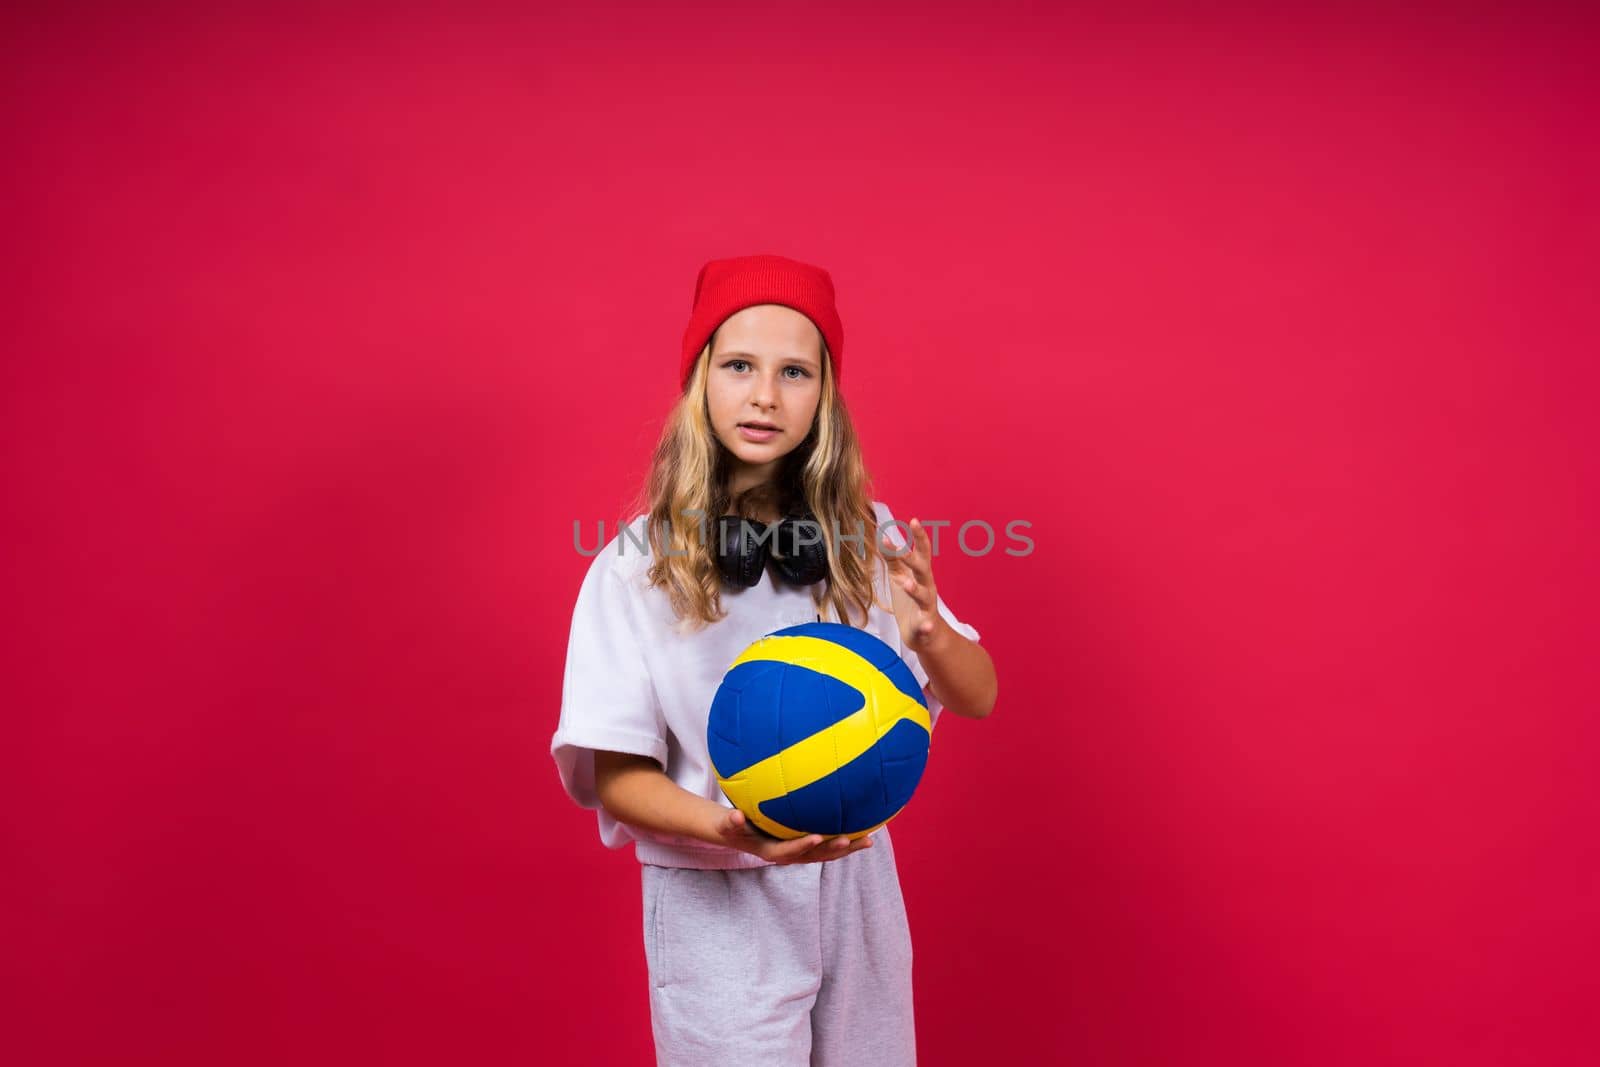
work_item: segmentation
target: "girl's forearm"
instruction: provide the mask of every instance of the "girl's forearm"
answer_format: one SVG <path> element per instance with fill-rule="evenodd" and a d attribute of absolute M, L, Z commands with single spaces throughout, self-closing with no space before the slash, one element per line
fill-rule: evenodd
<path fill-rule="evenodd" d="M 997 700 L 997 680 L 992 658 L 981 645 L 967 638 L 941 619 L 932 642 L 917 655 L 929 678 L 929 684 L 946 709 L 964 717 L 980 719 L 989 716 Z"/>
<path fill-rule="evenodd" d="M 727 844 L 713 827 L 727 809 L 717 803 L 695 795 L 674 783 L 653 760 L 642 757 L 636 762 L 631 762 L 610 772 L 603 781 L 597 783 L 602 806 L 618 821 L 660 835 L 671 835 L 716 844 Z"/>

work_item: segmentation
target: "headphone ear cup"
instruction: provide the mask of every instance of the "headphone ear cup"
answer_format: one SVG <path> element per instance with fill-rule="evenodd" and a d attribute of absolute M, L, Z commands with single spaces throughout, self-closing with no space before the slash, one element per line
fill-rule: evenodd
<path fill-rule="evenodd" d="M 766 530 L 766 524 L 734 514 L 718 518 L 717 543 L 712 547 L 719 571 L 727 583 L 738 588 L 754 587 L 762 578 L 767 561 L 768 543 L 759 539 Z"/>
<path fill-rule="evenodd" d="M 774 566 L 782 580 L 795 585 L 811 585 L 827 577 L 829 572 L 827 550 L 820 524 L 810 515 L 780 518 L 773 537 L 771 555 Z"/>

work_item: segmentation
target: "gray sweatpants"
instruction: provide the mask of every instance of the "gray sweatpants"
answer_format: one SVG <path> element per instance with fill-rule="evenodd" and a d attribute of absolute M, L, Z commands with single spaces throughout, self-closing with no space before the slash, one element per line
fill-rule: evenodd
<path fill-rule="evenodd" d="M 897 1067 L 915 1064 L 911 938 L 887 826 L 873 833 L 873 846 L 834 861 L 730 870 L 706 870 L 642 864 L 644 935 L 658 1067 L 701 1067 L 727 1059 L 770 1067 Z"/>

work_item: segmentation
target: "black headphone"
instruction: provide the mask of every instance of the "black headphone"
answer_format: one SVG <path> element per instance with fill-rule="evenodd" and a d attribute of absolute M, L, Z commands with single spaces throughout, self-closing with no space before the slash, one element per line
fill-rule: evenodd
<path fill-rule="evenodd" d="M 771 525 L 738 515 L 724 515 L 718 519 L 717 541 L 712 550 L 720 573 L 728 584 L 738 588 L 750 588 L 760 581 L 769 561 L 774 565 L 780 578 L 793 585 L 812 585 L 828 576 L 828 555 L 820 524 L 808 513 L 783 517 Z"/>

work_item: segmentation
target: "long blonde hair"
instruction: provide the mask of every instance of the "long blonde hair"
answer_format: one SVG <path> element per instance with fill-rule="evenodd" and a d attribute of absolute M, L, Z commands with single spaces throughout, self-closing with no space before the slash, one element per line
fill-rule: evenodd
<path fill-rule="evenodd" d="M 891 611 L 875 594 L 880 554 L 869 478 L 847 409 L 835 382 L 826 341 L 822 341 L 821 395 L 812 427 L 804 441 L 784 457 L 775 481 L 731 499 L 726 485 L 730 466 L 726 447 L 715 437 L 708 414 L 706 387 L 715 332 L 697 357 L 692 374 L 669 414 L 657 443 L 647 481 L 631 513 L 647 512 L 652 561 L 647 574 L 652 586 L 664 587 L 681 624 L 698 628 L 727 617 L 721 603 L 721 577 L 712 551 L 719 515 L 752 515 L 762 505 L 790 515 L 803 508 L 817 519 L 828 555 L 828 577 L 809 588 L 821 616 L 855 626 L 850 614 L 858 609 L 863 626 L 873 605 Z M 840 544 L 834 532 L 861 539 Z"/>

